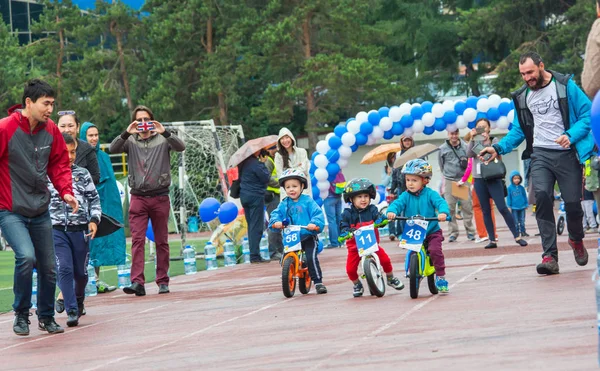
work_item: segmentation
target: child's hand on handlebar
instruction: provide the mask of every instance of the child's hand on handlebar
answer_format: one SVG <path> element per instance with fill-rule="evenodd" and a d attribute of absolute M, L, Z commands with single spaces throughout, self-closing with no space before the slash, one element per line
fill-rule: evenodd
<path fill-rule="evenodd" d="M 387 215 L 388 220 L 393 220 L 396 216 L 396 214 L 392 212 L 388 212 Z"/>
<path fill-rule="evenodd" d="M 440 213 L 439 215 L 438 213 L 438 220 L 442 222 L 446 221 L 447 216 L 448 215 L 444 213 Z"/>
<path fill-rule="evenodd" d="M 282 229 L 283 227 L 283 223 L 281 222 L 275 222 L 274 224 L 273 222 L 272 228 L 277 229 Z"/>
<path fill-rule="evenodd" d="M 311 231 L 317 231 L 319 230 L 318 226 L 312 223 L 310 223 L 307 225 L 307 229 Z"/>

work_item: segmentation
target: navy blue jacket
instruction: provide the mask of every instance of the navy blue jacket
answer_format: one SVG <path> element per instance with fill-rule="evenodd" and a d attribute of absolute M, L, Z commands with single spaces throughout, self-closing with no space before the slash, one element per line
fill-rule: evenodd
<path fill-rule="evenodd" d="M 240 184 L 240 197 L 248 198 L 255 197 L 264 197 L 268 183 L 270 179 L 271 175 L 264 163 L 260 162 L 256 157 L 252 156 L 245 160 L 240 166 L 241 173 Z"/>

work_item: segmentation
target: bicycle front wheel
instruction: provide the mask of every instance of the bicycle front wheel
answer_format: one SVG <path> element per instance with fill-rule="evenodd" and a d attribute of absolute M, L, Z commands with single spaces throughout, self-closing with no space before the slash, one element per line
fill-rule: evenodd
<path fill-rule="evenodd" d="M 409 271 L 409 276 L 410 294 L 411 298 L 415 299 L 418 298 L 418 294 L 421 277 L 419 271 L 419 260 L 418 255 L 415 251 L 410 254 Z"/>
<path fill-rule="evenodd" d="M 295 262 L 293 256 L 287 256 L 284 260 L 282 266 L 282 287 L 283 293 L 285 297 L 290 298 L 294 296 L 296 286 L 295 277 Z"/>
<path fill-rule="evenodd" d="M 366 278 L 370 292 L 373 295 L 380 297 L 384 296 L 386 287 L 385 286 L 385 278 L 376 262 L 373 258 L 369 257 L 369 258 L 364 259 L 363 268 Z"/>

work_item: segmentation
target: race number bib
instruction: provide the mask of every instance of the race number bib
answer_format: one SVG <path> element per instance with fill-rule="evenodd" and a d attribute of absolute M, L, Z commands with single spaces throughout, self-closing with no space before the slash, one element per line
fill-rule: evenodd
<path fill-rule="evenodd" d="M 426 237 L 426 233 L 429 222 L 422 220 L 407 220 L 405 226 L 404 231 L 400 240 L 399 246 L 416 252 L 419 252 L 424 241 Z"/>
<path fill-rule="evenodd" d="M 354 232 L 354 236 L 358 250 L 359 256 L 370 255 L 378 251 L 378 244 L 376 238 L 374 227 L 373 225 L 367 225 L 369 226 L 364 226 L 358 229 Z"/>
<path fill-rule="evenodd" d="M 292 252 L 301 250 L 301 244 L 300 233 L 301 227 L 299 226 L 292 225 L 285 228 L 283 232 L 283 237 L 284 253 Z"/>

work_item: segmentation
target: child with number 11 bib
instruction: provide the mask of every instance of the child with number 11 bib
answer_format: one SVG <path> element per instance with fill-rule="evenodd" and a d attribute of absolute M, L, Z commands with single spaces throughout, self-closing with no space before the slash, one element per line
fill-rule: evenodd
<path fill-rule="evenodd" d="M 388 208 L 387 216 L 389 220 L 393 220 L 398 215 L 414 216 L 418 215 L 429 218 L 437 217 L 439 221 L 445 221 L 450 211 L 447 202 L 436 192 L 426 186 L 432 177 L 432 166 L 422 159 L 408 161 L 403 167 L 401 172 L 405 175 L 407 191 L 401 194 L 398 199 L 394 200 Z M 444 293 L 449 292 L 448 283 L 445 277 L 445 262 L 442 248 L 443 234 L 438 222 L 433 221 L 428 224 L 425 241 L 428 247 L 429 254 L 436 273 L 436 286 L 439 292 Z"/>
<path fill-rule="evenodd" d="M 372 182 L 364 178 L 358 178 L 350 181 L 346 186 L 343 196 L 345 203 L 351 202 L 351 206 L 343 211 L 340 226 L 340 238 L 343 239 L 349 234 L 351 230 L 370 225 L 377 224 L 384 220 L 376 206 L 371 204 L 371 199 L 375 199 L 376 195 L 376 189 Z M 355 237 L 347 240 L 347 247 L 348 253 L 347 257 L 346 270 L 349 279 L 354 283 L 353 296 L 358 297 L 363 295 L 364 289 L 357 273 L 361 258 L 359 255 L 355 234 Z M 380 263 L 387 277 L 387 284 L 397 290 L 402 290 L 405 286 L 398 278 L 394 276 L 392 264 L 390 258 L 382 247 L 378 245 L 378 249 L 375 253 L 379 257 Z M 379 232 L 376 228 L 374 232 L 377 245 L 379 244 Z"/>

